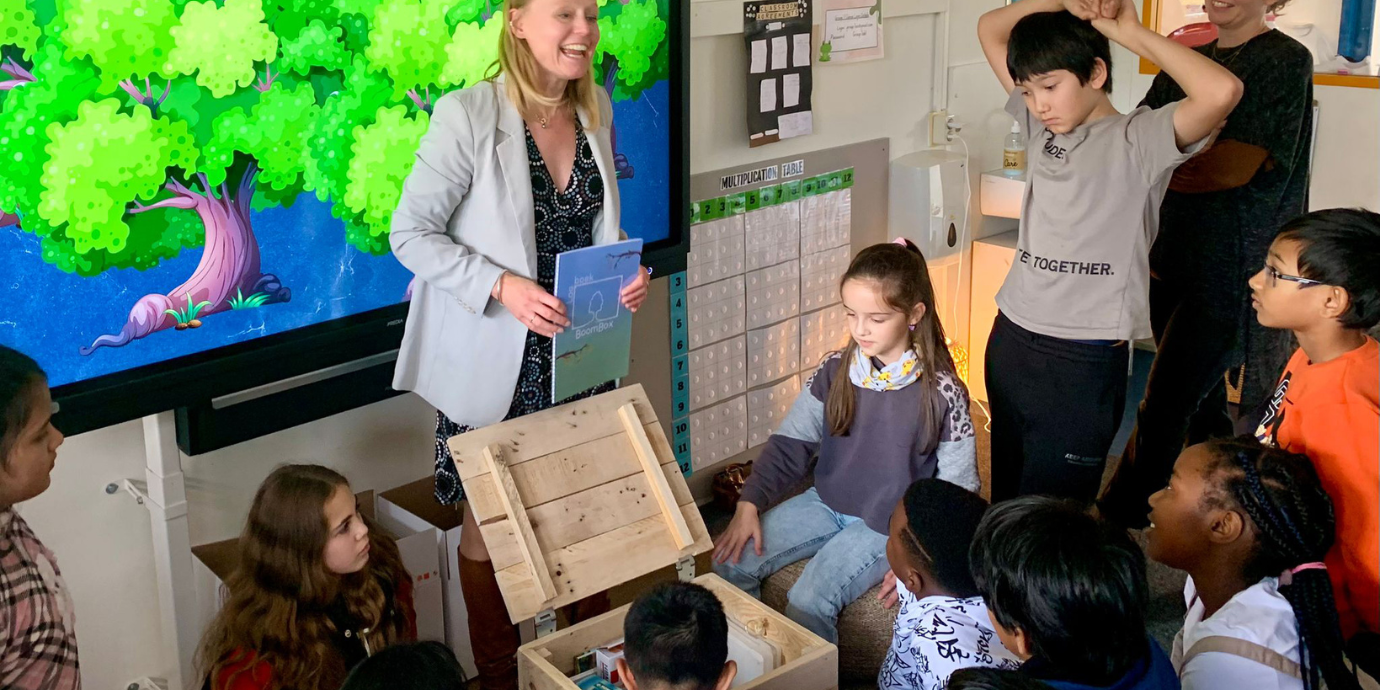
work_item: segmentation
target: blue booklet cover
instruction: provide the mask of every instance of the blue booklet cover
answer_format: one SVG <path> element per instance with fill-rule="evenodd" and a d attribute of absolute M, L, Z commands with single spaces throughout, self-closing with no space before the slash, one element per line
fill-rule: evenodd
<path fill-rule="evenodd" d="M 621 289 L 634 279 L 641 266 L 642 239 L 633 239 L 616 243 L 591 247 L 562 253 L 557 256 L 555 295 L 565 303 L 571 325 L 553 339 L 553 401 L 559 402 L 595 386 L 626 376 L 629 368 L 632 315 L 620 302 Z"/>

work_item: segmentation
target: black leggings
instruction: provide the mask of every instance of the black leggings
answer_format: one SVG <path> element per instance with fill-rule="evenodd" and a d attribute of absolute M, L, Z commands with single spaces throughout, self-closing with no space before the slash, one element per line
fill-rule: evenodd
<path fill-rule="evenodd" d="M 1136 426 L 1109 485 L 1098 504 L 1103 515 L 1127 527 L 1140 528 L 1148 525 L 1148 497 L 1167 484 L 1175 462 L 1186 442 L 1193 445 L 1214 437 L 1231 436 L 1233 429 L 1227 406 L 1224 373 L 1234 364 L 1229 360 L 1237 339 L 1238 307 L 1224 308 L 1178 291 L 1162 280 L 1152 280 L 1150 291 L 1151 321 L 1157 347 L 1144 398 L 1138 409 Z"/>
<path fill-rule="evenodd" d="M 1091 502 L 1099 489 L 1109 450 L 1119 426 L 1124 409 L 1128 379 L 1129 345 L 1123 341 L 1113 345 L 1089 344 L 1055 338 L 1025 330 L 998 313 L 986 350 L 986 381 L 992 422 L 991 443 L 991 499 L 995 502 L 1029 494 L 1044 494 Z"/>

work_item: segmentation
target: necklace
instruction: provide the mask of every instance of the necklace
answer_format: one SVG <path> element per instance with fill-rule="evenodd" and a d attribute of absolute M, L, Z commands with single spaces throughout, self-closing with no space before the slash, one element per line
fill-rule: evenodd
<path fill-rule="evenodd" d="M 1265 27 L 1264 29 L 1258 32 L 1239 45 L 1224 50 L 1219 47 L 1219 41 L 1214 41 L 1211 45 L 1210 58 L 1227 68 L 1231 66 L 1244 50 L 1247 45 L 1255 38 L 1269 31 L 1269 27 Z"/>
<path fill-rule="evenodd" d="M 557 106 L 549 115 L 540 115 L 538 118 L 538 124 L 543 129 L 547 129 L 551 121 L 561 109 L 561 106 Z"/>

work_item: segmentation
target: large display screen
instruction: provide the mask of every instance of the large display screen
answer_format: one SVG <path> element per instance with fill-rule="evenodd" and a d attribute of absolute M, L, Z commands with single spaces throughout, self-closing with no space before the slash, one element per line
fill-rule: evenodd
<path fill-rule="evenodd" d="M 95 380 L 137 380 L 143 370 L 172 362 L 205 362 L 249 342 L 295 332 L 403 303 L 412 277 L 389 252 L 389 223 L 434 103 L 445 92 L 475 84 L 489 75 L 496 55 L 503 2 L 482 0 L 0 0 L 0 312 L 0 341 L 40 360 L 54 387 Z M 680 243 L 679 215 L 671 210 L 683 177 L 672 119 L 680 78 L 672 72 L 680 22 L 669 0 L 601 0 L 595 76 L 614 101 L 614 144 L 625 230 L 654 248 Z"/>

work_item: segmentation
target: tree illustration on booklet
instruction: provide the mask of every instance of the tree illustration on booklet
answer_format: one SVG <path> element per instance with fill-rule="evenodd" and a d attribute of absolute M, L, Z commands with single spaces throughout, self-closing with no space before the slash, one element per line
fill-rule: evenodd
<path fill-rule="evenodd" d="M 436 99 L 448 91 L 474 84 L 488 76 L 496 53 L 502 3 L 482 0 L 0 0 L 0 196 L 0 227 L 13 226 L 40 238 L 41 260 L 66 273 L 92 277 L 117 269 L 150 270 L 190 249 L 203 252 L 191 275 L 168 276 L 168 288 L 116 306 L 109 329 L 80 351 L 85 355 L 104 347 L 119 347 L 163 330 L 195 328 L 217 313 L 289 303 L 298 275 L 279 275 L 263 263 L 253 220 L 264 210 L 290 207 L 305 195 L 314 195 L 344 227 L 339 239 L 365 255 L 386 255 L 391 217 Z M 667 0 L 603 0 L 598 77 L 615 101 L 627 101 L 668 76 Z M 292 244 L 292 227 L 271 227 L 272 242 Z M 633 162 L 616 150 L 619 178 L 633 177 Z"/>

